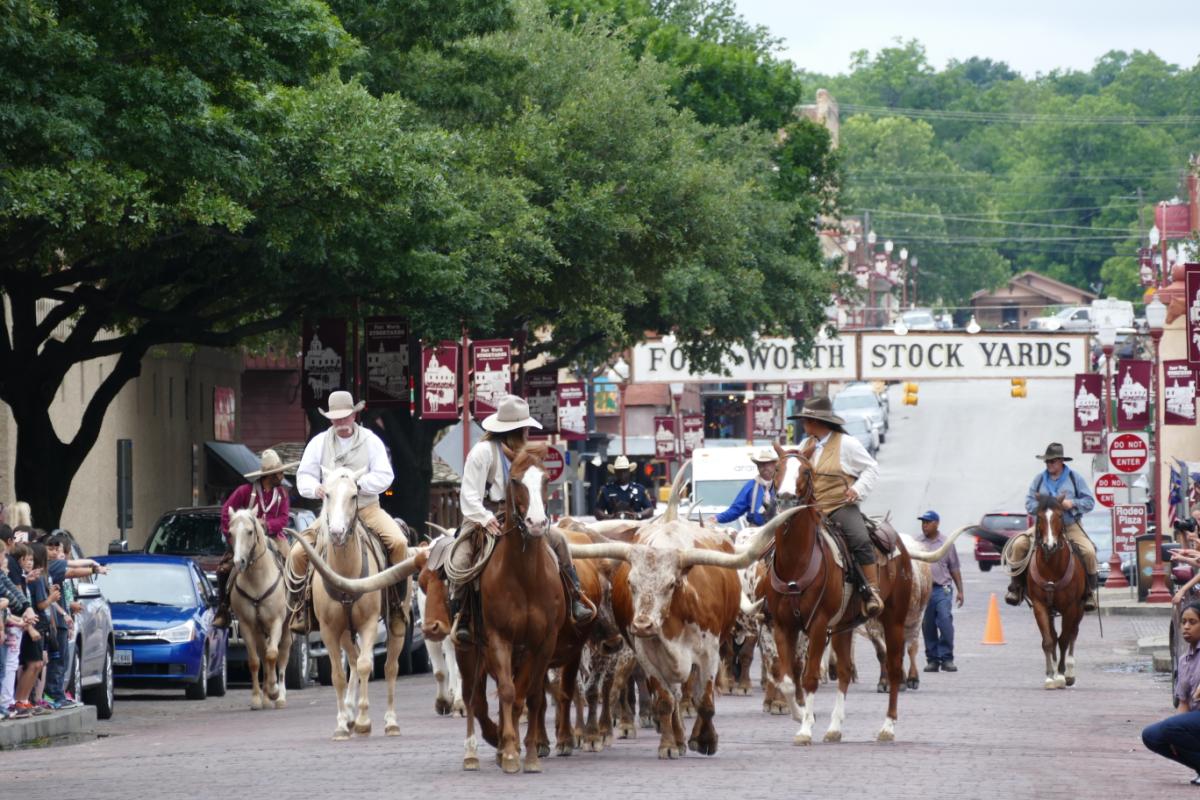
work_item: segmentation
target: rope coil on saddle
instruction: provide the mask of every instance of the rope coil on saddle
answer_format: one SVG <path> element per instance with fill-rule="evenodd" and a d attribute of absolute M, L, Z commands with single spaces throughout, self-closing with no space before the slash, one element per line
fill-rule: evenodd
<path fill-rule="evenodd" d="M 496 537 L 485 532 L 483 534 L 483 541 L 474 563 L 466 569 L 460 569 L 455 566 L 454 559 L 458 547 L 469 546 L 472 537 L 459 535 L 451 544 L 443 566 L 447 579 L 451 582 L 458 585 L 465 585 L 475 580 L 481 574 L 491 555 L 496 545 Z"/>
<path fill-rule="evenodd" d="M 1025 556 L 1021 559 L 1013 560 L 1011 556 L 1013 544 L 1021 534 L 1012 536 L 1002 549 L 1000 566 L 1009 577 L 1014 577 L 1025 572 L 1034 555 L 1035 549 L 1033 545 L 1031 532 L 1025 531 L 1031 538 L 1030 546 Z"/>

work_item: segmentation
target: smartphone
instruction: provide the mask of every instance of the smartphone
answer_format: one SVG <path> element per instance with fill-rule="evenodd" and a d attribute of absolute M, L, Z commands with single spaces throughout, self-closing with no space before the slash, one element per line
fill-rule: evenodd
<path fill-rule="evenodd" d="M 29 535 L 28 531 L 14 531 L 14 541 L 19 542 L 28 543 L 29 539 Z"/>

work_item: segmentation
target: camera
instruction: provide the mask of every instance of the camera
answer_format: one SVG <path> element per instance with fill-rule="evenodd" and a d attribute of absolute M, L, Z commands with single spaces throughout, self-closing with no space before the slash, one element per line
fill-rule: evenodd
<path fill-rule="evenodd" d="M 1173 521 L 1172 525 L 1175 531 L 1180 532 L 1185 532 L 1194 533 L 1197 529 L 1197 522 L 1193 519 L 1189 518 L 1187 519 L 1181 519 Z"/>

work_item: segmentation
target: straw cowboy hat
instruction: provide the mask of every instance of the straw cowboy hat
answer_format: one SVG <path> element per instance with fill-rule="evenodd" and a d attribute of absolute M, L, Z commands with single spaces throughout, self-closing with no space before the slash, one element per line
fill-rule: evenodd
<path fill-rule="evenodd" d="M 497 433 L 503 433 L 525 427 L 541 429 L 542 425 L 530 416 L 527 403 L 523 398 L 513 395 L 507 395 L 501 400 L 496 412 L 485 418 L 481 424 L 485 431 Z"/>
<path fill-rule="evenodd" d="M 1044 454 L 1034 456 L 1039 460 L 1045 461 L 1055 459 L 1060 459 L 1065 462 L 1073 460 L 1072 457 L 1064 456 L 1063 444 L 1055 442 L 1048 445 Z"/>
<path fill-rule="evenodd" d="M 801 411 L 797 414 L 789 416 L 788 419 L 809 419 L 820 422 L 838 431 L 843 433 L 844 420 L 833 413 L 830 400 L 826 397 L 813 397 L 805 402 Z"/>
<path fill-rule="evenodd" d="M 254 480 L 264 476 L 283 472 L 293 469 L 298 466 L 299 461 L 283 463 L 278 454 L 272 448 L 262 451 L 261 458 L 260 470 L 244 474 L 244 477 L 248 480 Z"/>
<path fill-rule="evenodd" d="M 625 455 L 619 455 L 614 460 L 607 468 L 610 473 L 614 473 L 620 471 L 632 470 L 634 466 Z"/>
<path fill-rule="evenodd" d="M 360 411 L 365 407 L 365 401 L 359 401 L 356 405 L 350 392 L 339 390 L 330 394 L 328 402 L 328 411 L 323 410 L 319 412 L 328 419 L 333 420 L 342 419 Z"/>
<path fill-rule="evenodd" d="M 778 459 L 777 454 L 770 448 L 763 448 L 750 455 L 750 459 L 756 464 L 767 463 L 775 463 Z"/>

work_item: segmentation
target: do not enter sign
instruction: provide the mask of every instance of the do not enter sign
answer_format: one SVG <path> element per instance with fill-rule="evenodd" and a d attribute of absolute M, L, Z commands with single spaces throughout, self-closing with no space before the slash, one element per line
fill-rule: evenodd
<path fill-rule="evenodd" d="M 1116 500 L 1115 494 L 1117 490 L 1121 490 L 1128 487 L 1122 477 L 1109 473 L 1101 475 L 1096 481 L 1095 488 L 1095 496 L 1097 501 L 1104 506 L 1110 508 L 1114 507 Z"/>
<path fill-rule="evenodd" d="M 561 481 L 565 471 L 565 458 L 563 452 L 555 446 L 547 446 L 547 454 L 543 462 L 543 466 L 551 483 L 557 483 Z"/>
<path fill-rule="evenodd" d="M 1113 469 L 1123 473 L 1137 473 L 1143 471 L 1146 467 L 1149 455 L 1149 448 L 1145 435 L 1138 433 L 1121 433 L 1110 440 L 1108 456 Z"/>

